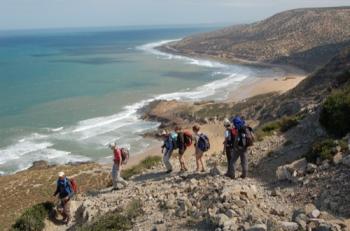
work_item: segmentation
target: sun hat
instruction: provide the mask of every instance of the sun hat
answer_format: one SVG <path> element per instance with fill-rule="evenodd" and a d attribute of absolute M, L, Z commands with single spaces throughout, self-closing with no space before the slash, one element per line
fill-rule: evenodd
<path fill-rule="evenodd" d="M 61 171 L 61 172 L 58 173 L 59 178 L 60 177 L 64 177 L 65 175 L 65 173 Z"/>
<path fill-rule="evenodd" d="M 231 124 L 230 120 L 226 118 L 223 123 L 225 127 L 231 126 Z"/>
<path fill-rule="evenodd" d="M 112 149 L 116 147 L 116 143 L 110 143 L 109 145 L 109 149 L 110 148 Z"/>

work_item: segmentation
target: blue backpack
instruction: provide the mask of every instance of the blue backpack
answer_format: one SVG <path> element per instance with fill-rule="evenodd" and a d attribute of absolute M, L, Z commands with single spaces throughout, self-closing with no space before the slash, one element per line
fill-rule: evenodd
<path fill-rule="evenodd" d="M 210 144 L 208 136 L 204 134 L 201 134 L 200 133 L 198 142 L 197 146 L 201 151 L 205 152 L 209 150 L 210 148 Z"/>
<path fill-rule="evenodd" d="M 235 116 L 232 120 L 233 125 L 234 123 L 235 128 L 237 128 L 239 130 L 245 126 L 245 122 L 241 117 L 237 116 Z"/>
<path fill-rule="evenodd" d="M 178 134 L 175 132 L 171 132 L 169 137 L 171 140 L 173 145 L 171 146 L 173 146 L 173 150 L 174 150 L 178 149 L 178 144 L 177 140 L 178 138 Z"/>
<path fill-rule="evenodd" d="M 59 188 L 59 194 L 65 194 L 69 196 L 73 193 L 73 189 L 71 188 L 69 180 L 66 178 L 62 181 L 63 180 L 59 180 L 57 181 L 57 185 Z"/>

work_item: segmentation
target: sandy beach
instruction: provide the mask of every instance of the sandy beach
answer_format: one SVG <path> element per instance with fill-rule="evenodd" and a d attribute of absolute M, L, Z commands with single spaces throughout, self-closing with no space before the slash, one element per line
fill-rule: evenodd
<path fill-rule="evenodd" d="M 299 84 L 307 76 L 301 75 L 291 74 L 287 74 L 282 76 L 274 78 L 262 78 L 251 80 L 245 81 L 238 89 L 234 89 L 226 101 L 228 103 L 237 102 L 257 95 L 264 94 L 272 92 L 276 92 L 283 93 L 293 88 Z M 201 132 L 205 133 L 210 137 L 211 147 L 211 153 L 221 153 L 223 149 L 222 145 L 223 139 L 224 128 L 221 123 L 213 123 L 209 124 L 201 125 Z M 136 165 L 148 156 L 154 155 L 161 156 L 161 152 L 160 147 L 163 144 L 160 140 L 159 143 L 151 146 L 145 150 L 145 151 L 135 155 L 131 155 L 129 162 L 126 168 L 129 168 Z M 194 148 L 190 147 L 186 152 L 185 157 L 188 160 L 194 161 Z M 177 161 L 177 151 L 175 151 L 172 157 L 173 161 Z M 184 128 L 187 130 L 191 130 L 191 125 L 189 124 Z M 111 167 L 111 164 L 107 164 L 106 167 Z"/>

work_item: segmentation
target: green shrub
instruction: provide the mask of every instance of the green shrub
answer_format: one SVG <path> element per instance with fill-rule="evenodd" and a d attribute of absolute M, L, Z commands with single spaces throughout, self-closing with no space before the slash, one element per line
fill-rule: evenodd
<path fill-rule="evenodd" d="M 340 138 L 344 136 L 350 132 L 350 121 L 349 117 L 350 113 L 350 87 L 348 86 L 342 90 L 338 90 L 332 93 L 326 100 L 323 104 L 319 120 L 322 125 L 327 131 L 330 134 Z"/>
<path fill-rule="evenodd" d="M 336 153 L 337 152 L 335 149 L 337 145 L 334 140 L 330 139 L 325 139 L 314 143 L 309 151 L 305 156 L 308 161 L 310 162 L 314 162 L 319 158 L 322 160 L 332 160 L 332 158 Z"/>
<path fill-rule="evenodd" d="M 142 203 L 141 200 L 132 200 L 128 205 L 126 209 L 126 216 L 133 219 L 139 216 L 143 213 L 142 207 Z"/>
<path fill-rule="evenodd" d="M 350 151 L 349 150 L 349 148 L 347 140 L 342 139 L 342 140 L 339 141 L 339 146 L 341 147 L 341 151 L 344 152 Z"/>
<path fill-rule="evenodd" d="M 299 121 L 304 117 L 301 115 L 295 115 L 293 116 L 285 116 L 280 119 L 273 121 L 267 123 L 261 126 L 257 130 L 255 133 L 258 141 L 261 141 L 265 136 L 269 136 L 273 134 L 273 132 L 285 132 L 299 124 Z"/>
<path fill-rule="evenodd" d="M 139 200 L 132 200 L 127 206 L 124 212 L 122 211 L 117 211 L 111 212 L 100 217 L 95 221 L 91 224 L 86 224 L 76 230 L 83 231 L 97 231 L 114 230 L 118 231 L 131 230 L 133 226 L 133 222 L 132 220 L 143 213 L 142 206 L 142 202 Z"/>
<path fill-rule="evenodd" d="M 280 126 L 279 130 L 282 132 L 285 132 L 294 127 L 298 125 L 301 118 L 298 116 L 293 116 L 291 117 L 283 117 L 279 122 Z"/>
<path fill-rule="evenodd" d="M 93 231 L 118 230 L 122 230 L 120 231 L 128 230 L 132 229 L 132 223 L 130 219 L 126 216 L 123 215 L 119 213 L 110 213 L 108 214 L 103 216 L 97 219 L 99 220 L 90 225 L 85 225 L 77 230 L 81 231 Z"/>
<path fill-rule="evenodd" d="M 43 230 L 45 226 L 44 220 L 48 217 L 49 212 L 53 209 L 54 205 L 54 204 L 50 202 L 46 202 L 44 203 L 38 204 L 24 211 L 24 212 L 16 221 L 12 228 L 13 231 L 21 231 L 23 230 L 28 231 L 36 231 Z"/>
<path fill-rule="evenodd" d="M 150 156 L 146 158 L 140 163 L 130 168 L 126 169 L 122 171 L 122 177 L 126 179 L 128 179 L 134 175 L 136 175 L 142 173 L 144 170 L 149 169 L 150 169 L 158 164 L 162 161 L 162 158 L 159 156 Z"/>

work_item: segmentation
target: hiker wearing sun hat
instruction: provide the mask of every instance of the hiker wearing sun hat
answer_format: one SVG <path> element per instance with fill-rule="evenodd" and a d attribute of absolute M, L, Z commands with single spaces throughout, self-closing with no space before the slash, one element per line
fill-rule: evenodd
<path fill-rule="evenodd" d="M 233 171 L 232 166 L 233 147 L 234 143 L 235 137 L 237 134 L 237 129 L 233 128 L 231 123 L 229 119 L 226 118 L 223 123 L 224 127 L 225 127 L 224 138 L 225 138 L 223 143 L 224 147 L 224 151 L 222 151 L 226 154 L 227 160 L 227 171 L 225 175 L 229 177 L 231 172 Z"/>
<path fill-rule="evenodd" d="M 58 195 L 58 197 L 60 200 L 60 208 L 57 210 L 62 214 L 63 218 L 63 222 L 67 224 L 69 223 L 71 218 L 70 209 L 70 202 L 71 198 L 74 194 L 73 188 L 69 179 L 66 177 L 64 172 L 59 172 L 58 175 L 57 185 L 56 190 L 54 194 L 54 196 Z"/>
<path fill-rule="evenodd" d="M 117 184 L 120 183 L 125 187 L 129 184 L 121 177 L 122 163 L 123 165 L 122 150 L 115 144 L 117 143 L 113 143 L 109 145 L 110 149 L 113 151 L 114 157 L 113 162 L 114 160 L 114 162 L 112 170 L 112 178 L 113 186 L 112 190 L 117 190 Z"/>

